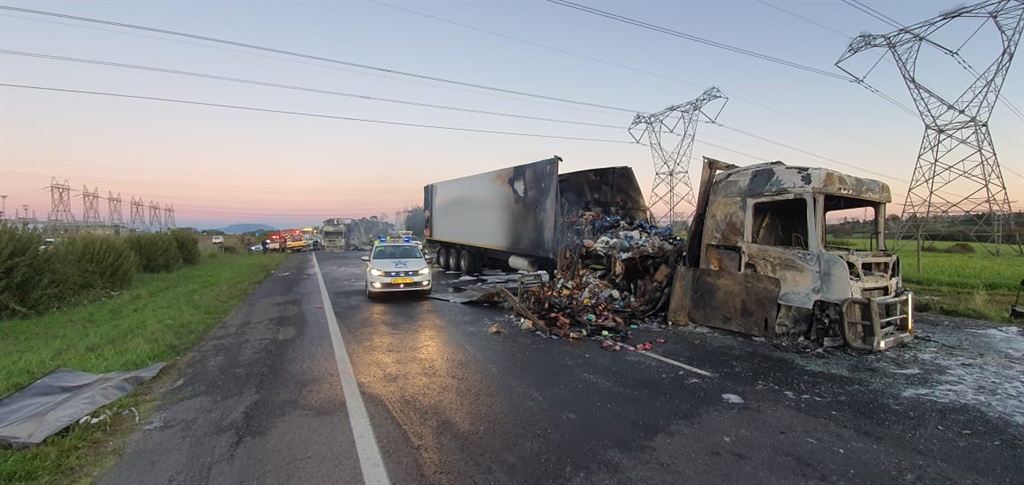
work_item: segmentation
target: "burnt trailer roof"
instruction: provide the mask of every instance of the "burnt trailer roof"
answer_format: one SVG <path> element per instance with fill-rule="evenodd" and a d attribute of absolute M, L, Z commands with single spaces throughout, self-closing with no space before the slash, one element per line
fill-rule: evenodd
<path fill-rule="evenodd" d="M 886 203 L 891 202 L 891 193 L 888 185 L 880 181 L 853 176 L 824 168 L 789 166 L 779 161 L 735 168 L 717 174 L 714 189 L 717 196 L 736 197 L 762 196 L 775 194 L 808 192 L 851 197 Z"/>

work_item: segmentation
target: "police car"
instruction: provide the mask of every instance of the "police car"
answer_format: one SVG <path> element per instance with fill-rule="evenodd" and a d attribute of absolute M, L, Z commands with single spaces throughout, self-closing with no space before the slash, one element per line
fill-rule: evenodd
<path fill-rule="evenodd" d="M 369 256 L 361 256 L 362 260 L 367 262 L 366 273 L 366 296 L 371 299 L 382 293 L 411 291 L 424 295 L 430 294 L 432 287 L 431 270 L 423 253 L 415 243 L 409 242 L 390 242 L 386 240 L 376 242 Z"/>

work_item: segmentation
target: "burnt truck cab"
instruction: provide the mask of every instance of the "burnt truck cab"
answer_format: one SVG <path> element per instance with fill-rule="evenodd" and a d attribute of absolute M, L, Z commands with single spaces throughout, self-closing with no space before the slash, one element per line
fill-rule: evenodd
<path fill-rule="evenodd" d="M 739 168 L 713 159 L 706 159 L 685 267 L 680 270 L 669 315 L 670 320 L 698 323 L 763 336 L 801 335 L 820 340 L 841 338 L 849 348 L 878 351 L 911 341 L 913 328 L 912 293 L 902 286 L 900 262 L 895 254 L 885 249 L 885 207 L 891 200 L 890 188 L 882 182 L 851 176 L 823 168 L 793 167 L 777 161 Z M 830 244 L 827 221 L 853 210 L 873 221 L 868 251 Z"/>

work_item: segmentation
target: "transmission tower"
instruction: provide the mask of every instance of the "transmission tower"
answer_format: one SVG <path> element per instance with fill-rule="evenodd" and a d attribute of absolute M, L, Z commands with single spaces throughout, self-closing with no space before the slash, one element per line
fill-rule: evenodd
<path fill-rule="evenodd" d="M 174 207 L 171 205 L 165 204 L 164 207 L 164 219 L 163 217 L 164 226 L 168 229 L 172 229 L 176 227 Z"/>
<path fill-rule="evenodd" d="M 82 222 L 88 225 L 93 224 L 98 226 L 102 224 L 102 219 L 99 212 L 99 200 L 100 198 L 97 187 L 91 193 L 87 187 L 83 185 L 82 197 L 83 201 L 83 217 Z"/>
<path fill-rule="evenodd" d="M 148 225 L 146 221 L 144 209 L 144 201 L 140 198 L 136 198 L 133 196 L 130 201 L 130 218 L 129 227 L 133 230 L 148 230 Z"/>
<path fill-rule="evenodd" d="M 108 218 L 110 226 L 116 227 L 120 227 L 124 226 L 123 214 L 122 211 L 122 201 L 120 193 L 115 197 L 111 191 L 108 191 Z"/>
<path fill-rule="evenodd" d="M 943 225 L 966 229 L 974 241 L 984 243 L 991 252 L 998 255 L 1002 244 L 1010 244 L 1018 253 L 1022 252 L 1021 239 L 1014 226 L 1012 209 L 990 133 L 988 122 L 1008 71 L 1024 25 L 1024 0 L 995 0 L 959 8 L 942 14 L 935 18 L 885 34 L 862 34 L 854 39 L 835 65 L 870 89 L 864 80 L 843 68 L 842 63 L 858 53 L 877 47 L 887 48 L 901 72 L 925 127 L 925 131 L 905 201 L 900 225 L 896 232 L 896 244 L 906 235 L 914 235 L 919 244 L 939 232 Z M 960 47 L 951 50 L 927 37 L 954 20 L 962 18 L 975 18 L 993 22 L 1002 43 L 1002 51 L 983 72 L 976 72 L 959 54 Z M 932 47 L 953 58 L 976 77 L 969 87 L 952 102 L 941 97 L 916 78 L 918 55 L 922 46 Z M 966 196 L 953 196 L 948 193 L 953 190 L 967 190 Z"/>
<path fill-rule="evenodd" d="M 71 210 L 71 188 L 68 182 L 60 183 L 53 176 L 49 187 L 51 195 L 51 207 L 47 222 L 59 225 L 69 225 L 73 224 L 75 220 Z"/>
<path fill-rule="evenodd" d="M 150 201 L 149 208 L 149 226 L 151 230 L 159 232 L 163 230 L 164 228 L 161 216 L 162 214 L 162 210 L 159 203 Z"/>
<path fill-rule="evenodd" d="M 698 97 L 686 103 L 670 106 L 658 112 L 650 114 L 637 113 L 628 130 L 638 144 L 645 136 L 650 147 L 655 169 L 655 178 L 649 202 L 652 212 L 656 207 L 665 210 L 657 220 L 660 226 L 672 226 L 677 222 L 688 219 L 689 213 L 679 213 L 679 206 L 684 203 L 692 207 L 696 207 L 689 175 L 690 158 L 695 137 L 697 123 L 702 120 L 714 122 L 729 99 L 716 87 L 710 87 Z M 705 107 L 718 99 L 725 100 L 712 117 L 705 111 Z M 665 135 L 678 135 L 680 138 L 674 142 L 665 139 Z"/>

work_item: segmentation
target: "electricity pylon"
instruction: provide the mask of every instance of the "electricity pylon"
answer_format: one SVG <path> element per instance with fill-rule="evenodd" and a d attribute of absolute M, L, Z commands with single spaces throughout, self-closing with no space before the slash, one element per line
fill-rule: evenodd
<path fill-rule="evenodd" d="M 49 223 L 54 223 L 58 225 L 72 225 L 75 221 L 71 208 L 71 188 L 68 182 L 60 183 L 53 176 L 49 187 L 51 195 L 51 208 L 47 219 Z"/>
<path fill-rule="evenodd" d="M 119 227 L 124 226 L 124 222 L 122 210 L 122 201 L 120 193 L 115 197 L 111 191 L 108 191 L 108 217 L 109 225 L 113 227 Z"/>
<path fill-rule="evenodd" d="M 925 131 L 905 201 L 900 225 L 896 232 L 896 245 L 906 235 L 913 235 L 920 244 L 940 231 L 942 226 L 963 228 L 975 242 L 986 243 L 986 248 L 998 256 L 1004 242 L 1022 254 L 1021 237 L 1014 226 L 1012 209 L 991 136 L 988 123 L 1021 36 L 1024 19 L 1024 0 L 994 0 L 954 9 L 931 19 L 884 34 L 861 34 L 852 41 L 835 65 L 865 86 L 864 76 L 856 76 L 840 64 L 860 52 L 879 47 L 888 49 L 901 73 L 925 127 Z M 983 72 L 976 72 L 959 53 L 961 47 L 951 49 L 928 37 L 954 20 L 972 18 L 992 22 L 1001 41 L 1002 51 Z M 976 78 L 954 101 L 944 99 L 916 78 L 918 56 L 922 47 L 933 48 L 953 58 Z M 949 194 L 966 190 L 967 195 L 957 196 Z"/>
<path fill-rule="evenodd" d="M 137 198 L 133 196 L 130 201 L 130 217 L 129 228 L 135 231 L 148 230 L 148 225 L 146 221 L 144 209 L 144 202 L 142 198 Z"/>
<path fill-rule="evenodd" d="M 102 224 L 102 219 L 99 212 L 99 200 L 100 198 L 97 187 L 93 191 L 89 191 L 87 187 L 83 185 L 82 197 L 83 201 L 83 217 L 82 222 L 87 225 L 94 225 L 98 226 Z"/>
<path fill-rule="evenodd" d="M 662 216 L 656 218 L 659 225 L 672 227 L 675 223 L 688 219 L 689 213 L 679 213 L 679 206 L 684 203 L 693 208 L 695 204 L 689 173 L 690 161 L 697 123 L 702 120 L 714 122 L 728 101 L 727 97 L 716 87 L 710 87 L 696 98 L 685 103 L 671 106 L 652 114 L 637 113 L 629 128 L 631 135 L 638 144 L 646 136 L 651 151 L 655 169 L 655 178 L 648 204 L 652 212 L 657 208 L 663 208 Z M 724 100 L 712 117 L 705 111 L 705 106 L 719 99 Z M 666 135 L 680 135 L 679 139 L 674 142 L 664 139 Z"/>

